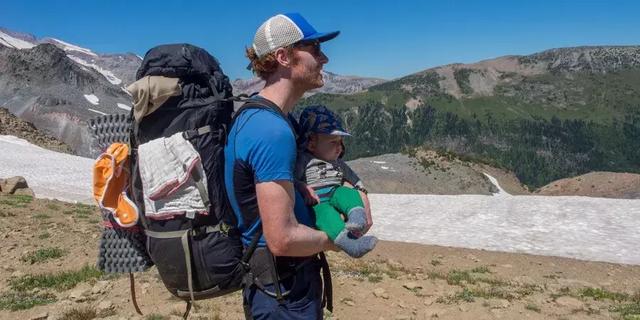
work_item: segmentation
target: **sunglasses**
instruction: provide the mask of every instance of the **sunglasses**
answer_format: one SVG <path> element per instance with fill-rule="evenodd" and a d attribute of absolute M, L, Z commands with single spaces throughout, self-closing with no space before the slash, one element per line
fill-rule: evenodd
<path fill-rule="evenodd" d="M 296 48 L 300 49 L 305 47 L 309 47 L 312 48 L 308 51 L 313 55 L 315 56 L 319 56 L 322 54 L 320 41 L 316 40 L 312 41 L 303 41 L 296 43 L 292 45 L 292 48 Z"/>

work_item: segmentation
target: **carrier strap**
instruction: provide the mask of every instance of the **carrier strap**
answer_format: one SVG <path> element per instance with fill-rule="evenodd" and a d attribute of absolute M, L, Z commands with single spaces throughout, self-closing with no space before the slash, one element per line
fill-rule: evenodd
<path fill-rule="evenodd" d="M 137 302 L 135 290 L 135 285 L 134 274 L 131 272 L 129 272 L 130 286 L 130 290 L 131 294 L 132 302 L 136 311 L 139 315 L 143 316 L 143 314 L 138 305 Z"/>
<path fill-rule="evenodd" d="M 330 270 L 326 256 L 323 251 L 319 253 L 321 266 L 323 283 L 323 295 L 321 307 L 326 307 L 328 311 L 333 312 L 333 292 L 331 274 Z"/>

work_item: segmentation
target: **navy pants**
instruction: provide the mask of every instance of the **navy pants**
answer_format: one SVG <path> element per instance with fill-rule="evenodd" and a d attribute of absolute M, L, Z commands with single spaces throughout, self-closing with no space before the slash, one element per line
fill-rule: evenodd
<path fill-rule="evenodd" d="M 264 320 L 309 320 L 322 319 L 322 281 L 320 273 L 320 263 L 316 261 L 312 261 L 300 269 L 295 275 L 281 281 L 280 285 L 282 292 L 292 290 L 282 305 L 274 298 L 264 293 L 254 285 L 249 286 L 243 290 L 243 300 L 245 307 L 245 315 L 247 319 Z M 274 284 L 265 286 L 268 291 L 274 292 Z"/>

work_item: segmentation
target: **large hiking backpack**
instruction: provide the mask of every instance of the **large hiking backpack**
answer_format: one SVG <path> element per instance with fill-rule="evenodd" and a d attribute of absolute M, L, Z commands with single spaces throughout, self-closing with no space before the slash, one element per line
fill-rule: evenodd
<path fill-rule="evenodd" d="M 231 86 L 215 58 L 203 49 L 187 44 L 160 45 L 148 51 L 136 75 L 137 81 L 127 88 L 133 97 L 134 106 L 128 117 L 108 115 L 91 121 L 90 127 L 99 146 L 107 150 L 96 161 L 94 168 L 94 195 L 102 211 L 105 228 L 101 240 L 98 268 L 107 272 L 130 272 L 132 299 L 137 312 L 142 314 L 136 303 L 132 272 L 142 271 L 155 264 L 165 286 L 173 295 L 187 301 L 186 317 L 193 301 L 220 296 L 241 288 L 243 278 L 248 270 L 248 261 L 256 247 L 259 233 L 244 253 L 235 218 L 226 196 L 223 177 L 226 130 L 231 121 L 234 99 Z"/>
<path fill-rule="evenodd" d="M 131 151 L 131 196 L 140 209 L 143 226 L 148 237 L 147 251 L 157 268 L 163 283 L 171 293 L 180 298 L 191 301 L 219 296 L 240 289 L 244 271 L 240 263 L 243 253 L 243 248 L 236 226 L 235 217 L 229 206 L 223 183 L 224 146 L 227 127 L 230 123 L 233 110 L 232 89 L 228 79 L 223 73 L 216 59 L 203 49 L 187 44 L 160 45 L 148 51 L 136 76 L 138 82 L 158 76 L 177 79 L 181 92 L 169 97 L 150 112 L 137 114 L 134 106 L 134 118 L 130 139 Z"/>

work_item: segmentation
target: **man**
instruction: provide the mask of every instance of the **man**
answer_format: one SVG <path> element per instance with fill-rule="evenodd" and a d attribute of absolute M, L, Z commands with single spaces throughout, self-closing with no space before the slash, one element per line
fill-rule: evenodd
<path fill-rule="evenodd" d="M 324 84 L 321 72 L 328 59 L 321 50 L 320 43 L 334 39 L 340 32 L 319 33 L 298 13 L 276 15 L 270 18 L 259 27 L 255 35 L 252 47 L 246 50 L 254 72 L 266 82 L 265 86 L 253 100 L 264 107 L 240 110 L 230 129 L 225 154 L 225 184 L 230 202 L 237 218 L 244 245 L 248 248 L 256 233 L 262 235 L 251 263 L 251 273 L 259 282 L 247 281 L 243 291 L 246 317 L 250 319 L 322 319 L 322 283 L 320 275 L 320 261 L 316 255 L 323 251 L 336 249 L 325 233 L 314 229 L 313 215 L 305 205 L 302 196 L 294 190 L 294 168 L 296 157 L 296 138 L 287 115 L 305 92 L 320 87 Z M 273 267 L 270 271 L 265 265 L 271 263 Z M 369 215 L 367 229 L 372 224 Z"/>

